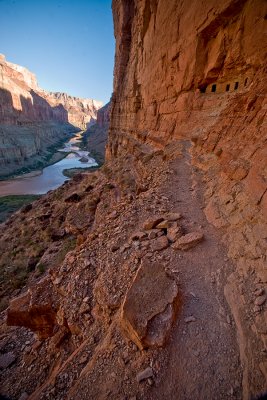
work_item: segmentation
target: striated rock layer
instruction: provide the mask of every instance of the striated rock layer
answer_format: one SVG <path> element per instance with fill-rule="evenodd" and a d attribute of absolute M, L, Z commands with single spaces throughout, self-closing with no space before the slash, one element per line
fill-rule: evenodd
<path fill-rule="evenodd" d="M 68 137 L 67 135 L 81 129 L 85 129 L 96 120 L 97 110 L 101 107 L 102 103 L 91 99 L 82 99 L 70 96 L 63 93 L 49 93 L 39 88 L 35 75 L 23 67 L 6 61 L 4 56 L 0 54 L 0 71 L 1 75 L 0 82 L 0 157 L 1 175 L 4 176 L 14 172 L 42 160 L 39 156 L 45 154 L 46 149 L 52 146 Z"/>

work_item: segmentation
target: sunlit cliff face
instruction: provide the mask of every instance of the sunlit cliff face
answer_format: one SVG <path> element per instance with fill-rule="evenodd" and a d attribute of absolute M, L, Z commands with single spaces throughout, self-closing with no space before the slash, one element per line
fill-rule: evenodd
<path fill-rule="evenodd" d="M 102 102 L 91 99 L 82 99 L 71 96 L 65 93 L 57 93 L 47 92 L 39 87 L 35 75 L 23 67 L 6 61 L 4 56 L 0 56 L 0 90 L 6 91 L 5 97 L 9 99 L 1 99 L 2 107 L 6 110 L 3 114 L 6 122 L 11 121 L 7 116 L 13 112 L 7 111 L 7 102 L 11 108 L 17 111 L 21 111 L 27 114 L 27 118 L 31 120 L 47 120 L 60 119 L 68 122 L 81 129 L 86 129 L 97 117 L 97 110 L 103 106 Z M 67 112 L 67 121 L 63 116 L 59 117 L 60 111 L 60 107 Z M 46 110 L 50 108 L 56 110 L 56 114 Z M 34 112 L 31 108 L 36 108 L 40 111 Z"/>

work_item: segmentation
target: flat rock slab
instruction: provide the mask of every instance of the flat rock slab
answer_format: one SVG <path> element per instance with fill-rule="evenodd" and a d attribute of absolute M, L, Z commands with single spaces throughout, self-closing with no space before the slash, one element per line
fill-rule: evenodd
<path fill-rule="evenodd" d="M 187 250 L 194 247 L 200 242 L 202 241 L 204 237 L 203 233 L 199 232 L 192 232 L 190 233 L 189 233 L 180 237 L 172 246 L 174 249 L 179 250 Z"/>
<path fill-rule="evenodd" d="M 178 305 L 178 288 L 174 280 L 166 274 L 163 264 L 153 264 L 146 261 L 141 264 L 137 273 L 131 286 L 126 295 L 122 309 L 122 327 L 128 337 L 141 349 L 153 346 L 163 346 L 173 323 Z"/>

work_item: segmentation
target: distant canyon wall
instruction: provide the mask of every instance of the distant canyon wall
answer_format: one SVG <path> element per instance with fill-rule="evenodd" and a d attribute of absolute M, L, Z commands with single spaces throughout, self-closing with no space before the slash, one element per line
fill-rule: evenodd
<path fill-rule="evenodd" d="M 4 56 L 0 54 L 0 155 L 1 177 L 14 173 L 22 169 L 43 161 L 43 158 L 48 156 L 47 149 L 59 143 L 71 133 L 85 129 L 97 119 L 97 110 L 101 107 L 102 103 L 91 99 L 82 99 L 70 96 L 64 93 L 54 93 L 46 92 L 39 87 L 35 75 L 25 68 L 6 61 Z"/>
<path fill-rule="evenodd" d="M 99 127 L 108 127 L 110 123 L 110 119 L 111 103 L 109 102 L 106 104 L 98 110 L 97 115 L 97 123 Z"/>
<path fill-rule="evenodd" d="M 97 118 L 97 114 L 98 110 L 102 107 L 103 103 L 99 101 L 91 99 L 84 99 L 76 97 L 70 96 L 65 93 L 55 92 L 48 92 L 42 91 L 41 93 L 43 97 L 47 100 L 52 107 L 57 107 L 62 105 L 68 114 L 68 122 L 84 130 L 91 126 L 95 122 Z"/>

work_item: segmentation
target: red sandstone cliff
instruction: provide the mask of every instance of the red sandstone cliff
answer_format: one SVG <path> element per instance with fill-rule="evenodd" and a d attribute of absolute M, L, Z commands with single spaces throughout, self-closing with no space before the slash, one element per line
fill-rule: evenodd
<path fill-rule="evenodd" d="M 224 289 L 226 298 L 232 309 L 237 327 L 241 357 L 247 377 L 253 375 L 254 361 L 248 361 L 247 356 L 256 331 L 264 349 L 267 343 L 261 327 L 266 323 L 266 311 L 261 313 L 257 301 L 252 312 L 248 306 L 248 297 L 244 293 L 245 282 L 255 285 L 266 286 L 267 189 L 266 100 L 267 82 L 266 78 L 267 42 L 267 3 L 260 0 L 235 0 L 195 2 L 145 0 L 129 2 L 122 0 L 114 0 L 113 5 L 116 45 L 114 84 L 114 93 L 111 106 L 110 132 L 107 157 L 111 159 L 127 153 L 139 154 L 141 146 L 148 145 L 155 149 L 162 149 L 177 140 L 192 140 L 193 163 L 203 170 L 203 181 L 206 186 L 206 216 L 213 225 L 220 229 L 229 254 L 236 266 L 234 273 L 228 276 L 228 282 Z M 250 314 L 250 325 L 240 321 L 245 314 Z M 261 372 L 266 376 L 266 361 L 260 364 Z M 245 397 L 250 383 L 246 382 Z M 237 306 L 240 298 L 244 305 Z"/>

